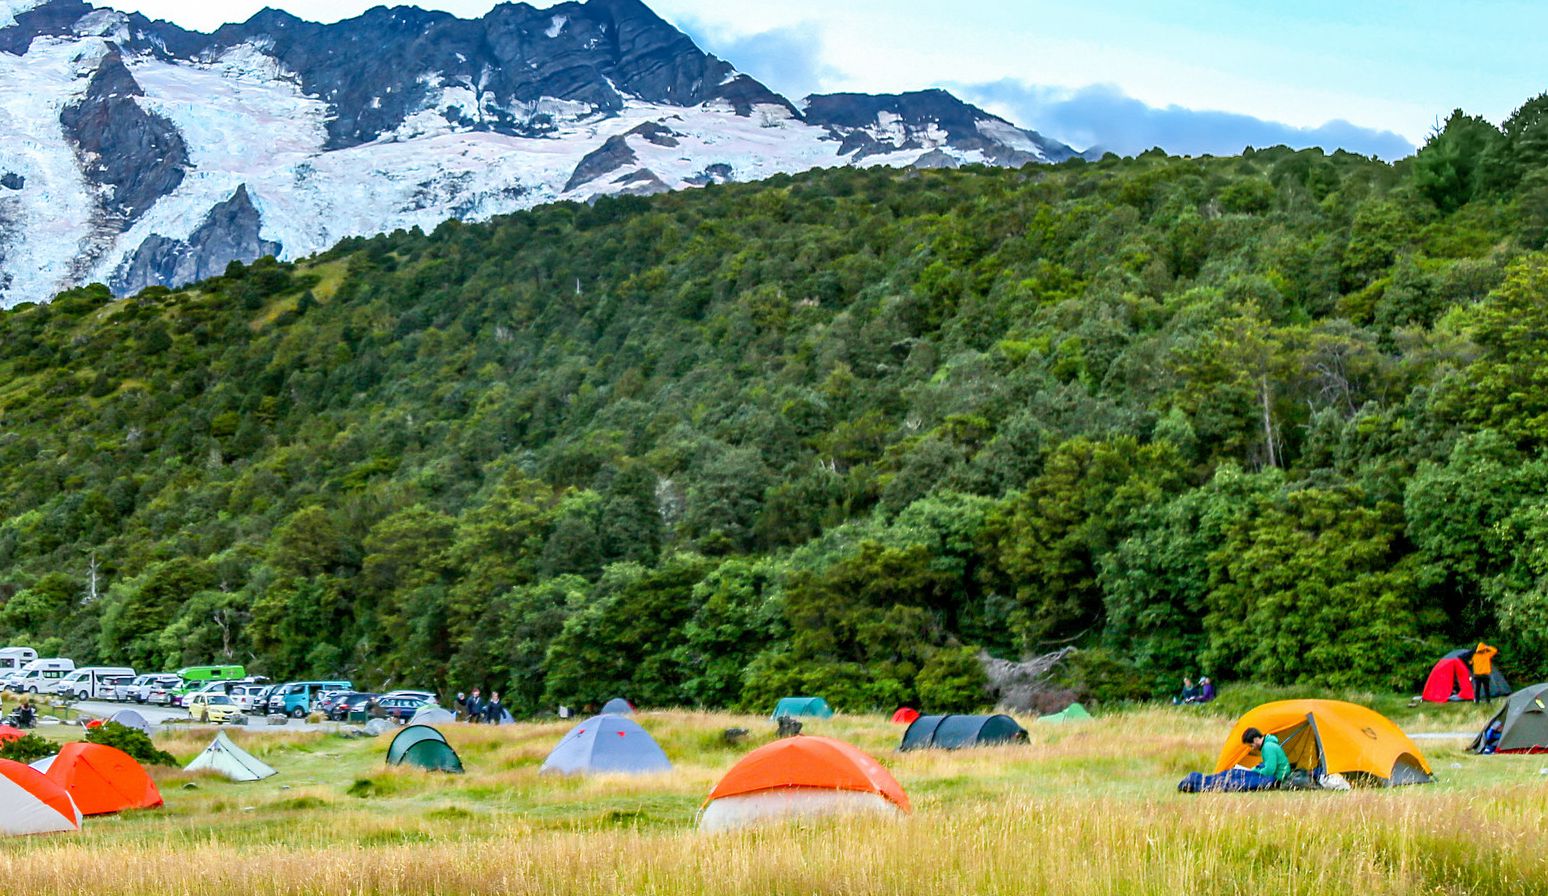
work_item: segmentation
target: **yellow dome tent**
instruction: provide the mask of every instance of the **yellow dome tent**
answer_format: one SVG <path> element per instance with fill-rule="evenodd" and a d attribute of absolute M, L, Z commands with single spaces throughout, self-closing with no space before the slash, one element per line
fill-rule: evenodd
<path fill-rule="evenodd" d="M 1248 756 L 1252 749 L 1241 741 L 1243 733 L 1250 727 L 1278 737 L 1294 769 L 1317 773 L 1336 773 L 1353 780 L 1389 786 L 1433 781 L 1431 766 L 1417 747 L 1393 722 L 1369 708 L 1341 701 L 1308 699 L 1271 702 L 1257 707 L 1238 720 L 1221 753 L 1215 773 L 1224 772 L 1238 765 L 1254 765 Z"/>

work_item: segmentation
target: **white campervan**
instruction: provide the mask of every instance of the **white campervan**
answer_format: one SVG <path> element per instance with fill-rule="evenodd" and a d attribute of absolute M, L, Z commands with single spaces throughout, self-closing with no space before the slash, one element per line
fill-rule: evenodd
<path fill-rule="evenodd" d="M 38 658 L 36 650 L 26 647 L 13 647 L 0 648 L 0 676 L 19 670 L 28 663 Z"/>
<path fill-rule="evenodd" d="M 24 666 L 20 674 L 12 677 L 9 688 L 17 693 L 28 693 L 37 694 L 44 691 L 49 686 L 74 670 L 75 666 L 73 660 L 62 658 L 35 659 Z"/>
<path fill-rule="evenodd" d="M 56 694 L 76 700 L 101 699 L 112 699 L 114 686 L 122 680 L 132 679 L 136 673 L 130 667 L 102 667 L 94 666 L 77 668 L 47 687 L 44 692 Z"/>

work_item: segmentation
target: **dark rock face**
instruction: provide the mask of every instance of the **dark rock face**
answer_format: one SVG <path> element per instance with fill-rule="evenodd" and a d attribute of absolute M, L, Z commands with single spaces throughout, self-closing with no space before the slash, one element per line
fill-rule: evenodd
<path fill-rule="evenodd" d="M 75 147 L 84 174 L 90 182 L 106 188 L 105 209 L 126 222 L 133 222 L 161 197 L 170 193 L 182 182 L 188 163 L 187 149 L 174 124 L 141 108 L 134 98 L 144 95 L 116 51 L 104 56 L 81 102 L 61 110 L 60 121 Z"/>
<path fill-rule="evenodd" d="M 261 257 L 280 254 L 282 246 L 276 242 L 263 240 L 260 236 L 261 217 L 244 184 L 227 200 L 213 207 L 200 227 L 185 242 L 154 235 L 145 241 L 119 270 L 112 283 L 115 292 L 122 294 L 134 293 L 150 285 L 177 287 L 223 273 L 227 265 L 234 260 L 249 263 Z"/>
<path fill-rule="evenodd" d="M 564 188 L 565 193 L 606 175 L 639 162 L 639 157 L 626 141 L 629 136 L 637 136 L 655 145 L 665 147 L 675 147 L 679 145 L 678 134 L 658 122 L 647 122 L 622 135 L 609 138 L 602 146 L 585 156 L 577 166 Z M 622 179 L 613 183 L 623 183 Z"/>
<path fill-rule="evenodd" d="M 807 98 L 805 116 L 809 123 L 825 127 L 841 142 L 840 155 L 856 153 L 858 158 L 880 153 L 922 148 L 916 137 L 934 127 L 945 133 L 949 146 L 965 151 L 980 150 L 995 164 L 1018 166 L 1038 159 L 1030 154 L 1015 151 L 985 136 L 978 125 L 985 122 L 1006 128 L 1015 128 L 1010 123 L 961 100 L 942 89 L 888 95 L 846 94 L 815 95 Z M 1076 154 L 1070 147 L 1028 131 L 1021 132 L 1041 149 L 1048 161 L 1058 162 Z M 879 141 L 864 129 L 876 127 L 883 115 L 896 116 L 903 137 L 890 143 Z"/>
<path fill-rule="evenodd" d="M 22 190 L 25 186 L 25 178 L 22 176 L 13 172 L 8 172 L 0 176 L 0 186 L 10 190 Z"/>

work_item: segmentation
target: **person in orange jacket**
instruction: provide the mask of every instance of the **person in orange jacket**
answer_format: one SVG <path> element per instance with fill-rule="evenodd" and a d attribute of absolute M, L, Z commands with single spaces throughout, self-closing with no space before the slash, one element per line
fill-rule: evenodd
<path fill-rule="evenodd" d="M 1491 701 L 1492 697 L 1490 683 L 1493 670 L 1493 659 L 1498 653 L 1498 649 L 1480 641 L 1474 651 L 1471 660 L 1472 678 L 1475 694 L 1475 702 Z"/>

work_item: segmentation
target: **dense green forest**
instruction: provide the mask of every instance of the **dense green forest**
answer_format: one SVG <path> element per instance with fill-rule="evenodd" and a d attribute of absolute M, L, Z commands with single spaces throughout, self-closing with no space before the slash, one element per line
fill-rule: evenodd
<path fill-rule="evenodd" d="M 1496 638 L 1509 673 L 1548 675 L 1548 97 L 1536 99 L 1499 127 L 1459 113 L 1404 163 L 1281 148 L 1199 160 L 1147 155 L 1015 170 L 908 171 L 840 169 L 668 195 L 549 206 L 491 222 L 354 240 L 296 266 L 265 260 L 180 292 L 153 289 L 123 301 L 94 286 L 0 316 L 0 642 L 147 669 L 232 658 L 277 678 L 344 673 L 364 684 L 499 688 L 518 711 L 625 695 L 647 704 L 766 707 L 780 693 L 820 692 L 841 709 L 979 702 L 978 650 L 1009 658 L 1078 644 L 1071 685 L 1109 697 L 1149 693 L 1182 672 L 1309 686 L 1412 688 L 1444 649 Z"/>

